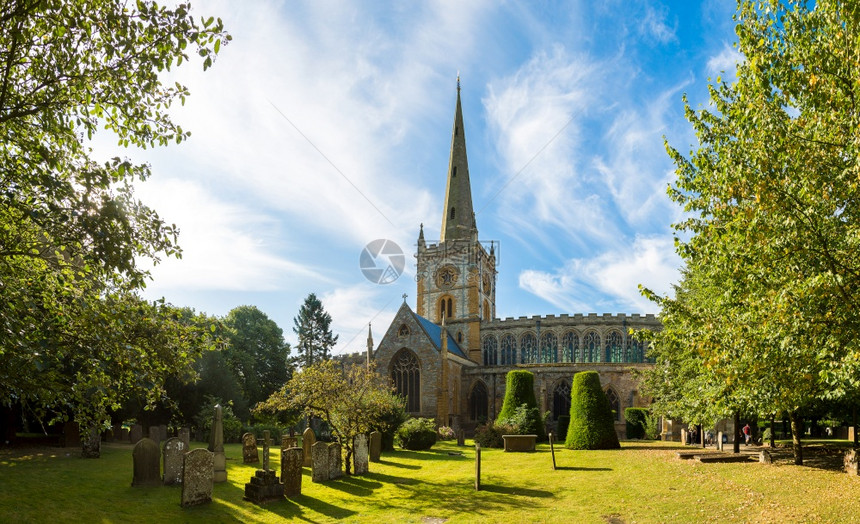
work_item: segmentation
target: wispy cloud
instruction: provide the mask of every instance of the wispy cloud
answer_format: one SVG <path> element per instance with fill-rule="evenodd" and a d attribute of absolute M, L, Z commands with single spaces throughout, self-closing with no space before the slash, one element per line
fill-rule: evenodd
<path fill-rule="evenodd" d="M 716 55 L 710 57 L 707 62 L 707 70 L 708 74 L 714 76 L 723 74 L 727 74 L 734 76 L 737 64 L 742 63 L 744 59 L 742 54 L 733 46 L 724 41 L 721 51 Z"/>
<path fill-rule="evenodd" d="M 653 5 L 650 3 L 644 6 L 644 15 L 641 20 L 639 27 L 639 33 L 654 39 L 661 44 L 665 44 L 673 42 L 677 42 L 676 29 L 677 31 L 677 20 L 671 26 L 667 20 L 669 12 L 667 7 L 659 4 Z"/>

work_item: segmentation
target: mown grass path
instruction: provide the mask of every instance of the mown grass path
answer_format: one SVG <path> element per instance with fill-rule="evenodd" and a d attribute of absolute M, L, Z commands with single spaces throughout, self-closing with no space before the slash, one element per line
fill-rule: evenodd
<path fill-rule="evenodd" d="M 102 459 L 84 460 L 73 450 L 50 448 L 0 451 L 0 522 L 207 522 L 328 522 L 336 520 L 359 522 L 613 522 L 860 522 L 860 479 L 833 470 L 785 465 L 737 464 L 704 464 L 676 459 L 674 452 L 683 447 L 670 443 L 623 443 L 620 451 L 574 451 L 556 448 L 557 470 L 553 472 L 548 444 L 539 445 L 537 453 L 510 453 L 483 449 L 482 491 L 474 491 L 474 449 L 445 442 L 426 452 L 397 451 L 383 455 L 383 463 L 371 463 L 371 473 L 362 477 L 348 477 L 322 484 L 311 483 L 309 468 L 305 468 L 302 497 L 260 507 L 242 500 L 244 486 L 257 467 L 242 465 L 240 445 L 227 445 L 228 483 L 216 485 L 212 504 L 187 510 L 179 507 L 179 487 L 132 488 L 132 445 L 104 444 Z M 273 467 L 280 468 L 273 452 Z M 448 454 L 460 450 L 462 456 Z"/>

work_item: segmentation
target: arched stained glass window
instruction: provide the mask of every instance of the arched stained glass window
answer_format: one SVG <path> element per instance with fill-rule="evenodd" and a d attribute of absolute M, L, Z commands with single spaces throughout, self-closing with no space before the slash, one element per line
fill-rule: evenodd
<path fill-rule="evenodd" d="M 486 422 L 488 415 L 488 392 L 486 386 L 481 380 L 475 383 L 469 396 L 469 413 L 471 421 Z"/>
<path fill-rule="evenodd" d="M 517 346 L 514 336 L 510 334 L 505 334 L 501 340 L 501 365 L 511 365 L 516 364 Z"/>
<path fill-rule="evenodd" d="M 557 384 L 553 390 L 553 416 L 554 420 L 558 420 L 559 417 L 563 415 L 569 415 L 571 403 L 571 385 L 566 380 L 562 380 Z"/>
<path fill-rule="evenodd" d="M 396 353 L 391 362 L 391 377 L 395 387 L 395 392 L 403 397 L 406 401 L 406 411 L 413 413 L 420 412 L 420 367 L 418 359 L 414 352 L 404 347 Z"/>
<path fill-rule="evenodd" d="M 553 332 L 546 332 L 541 335 L 540 348 L 540 363 L 558 363 L 558 338 Z"/>
<path fill-rule="evenodd" d="M 623 362 L 623 337 L 621 333 L 617 331 L 611 331 L 605 339 L 605 354 L 606 362 L 618 363 Z"/>
<path fill-rule="evenodd" d="M 582 362 L 600 362 L 601 353 L 600 342 L 600 338 L 598 332 L 591 331 L 583 336 L 582 351 L 583 355 Z"/>
<path fill-rule="evenodd" d="M 620 400 L 618 395 L 615 390 L 611 386 L 605 392 L 607 397 L 609 401 L 610 406 L 613 411 L 613 417 L 616 421 L 620 420 Z"/>
<path fill-rule="evenodd" d="M 644 361 L 644 342 L 637 340 L 633 337 L 628 337 L 628 341 L 627 362 L 636 363 L 640 363 Z"/>
<path fill-rule="evenodd" d="M 574 332 L 566 332 L 562 339 L 562 362 L 581 362 L 582 358 L 579 352 L 579 336 Z"/>
<path fill-rule="evenodd" d="M 535 363 L 537 362 L 537 341 L 535 335 L 531 333 L 526 333 L 521 337 L 520 344 L 520 363 L 524 364 Z"/>
<path fill-rule="evenodd" d="M 484 365 L 498 365 L 498 344 L 495 336 L 490 335 L 484 338 L 482 351 L 483 355 L 483 361 Z"/>

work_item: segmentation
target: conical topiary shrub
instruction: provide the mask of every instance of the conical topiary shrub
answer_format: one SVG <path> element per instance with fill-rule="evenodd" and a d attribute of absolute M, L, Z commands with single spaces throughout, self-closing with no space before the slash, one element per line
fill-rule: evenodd
<path fill-rule="evenodd" d="M 576 373 L 573 378 L 571 393 L 570 421 L 565 442 L 566 447 L 572 449 L 616 449 L 621 447 L 614 427 L 614 420 L 608 398 L 601 387 L 598 373 L 592 371 Z"/>
<path fill-rule="evenodd" d="M 531 372 L 524 370 L 515 370 L 507 373 L 506 380 L 506 390 L 502 408 L 498 417 L 498 421 L 504 421 L 514 417 L 518 408 L 525 403 L 530 413 L 525 428 L 521 428 L 525 434 L 535 433 L 540 441 L 546 440 L 546 434 L 541 414 L 538 407 L 534 391 L 534 376 Z"/>

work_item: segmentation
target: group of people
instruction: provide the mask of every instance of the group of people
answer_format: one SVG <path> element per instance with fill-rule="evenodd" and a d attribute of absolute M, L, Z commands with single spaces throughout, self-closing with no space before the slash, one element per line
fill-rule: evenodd
<path fill-rule="evenodd" d="M 695 444 L 700 444 L 701 442 L 699 432 L 697 427 L 693 426 L 687 433 L 687 440 L 686 444 L 690 445 Z M 752 438 L 752 431 L 750 425 L 748 423 L 741 429 L 744 436 L 745 445 L 749 445 Z M 714 434 L 712 430 L 708 430 L 705 434 L 705 444 L 714 444 Z M 725 443 L 725 436 L 724 441 Z"/>

